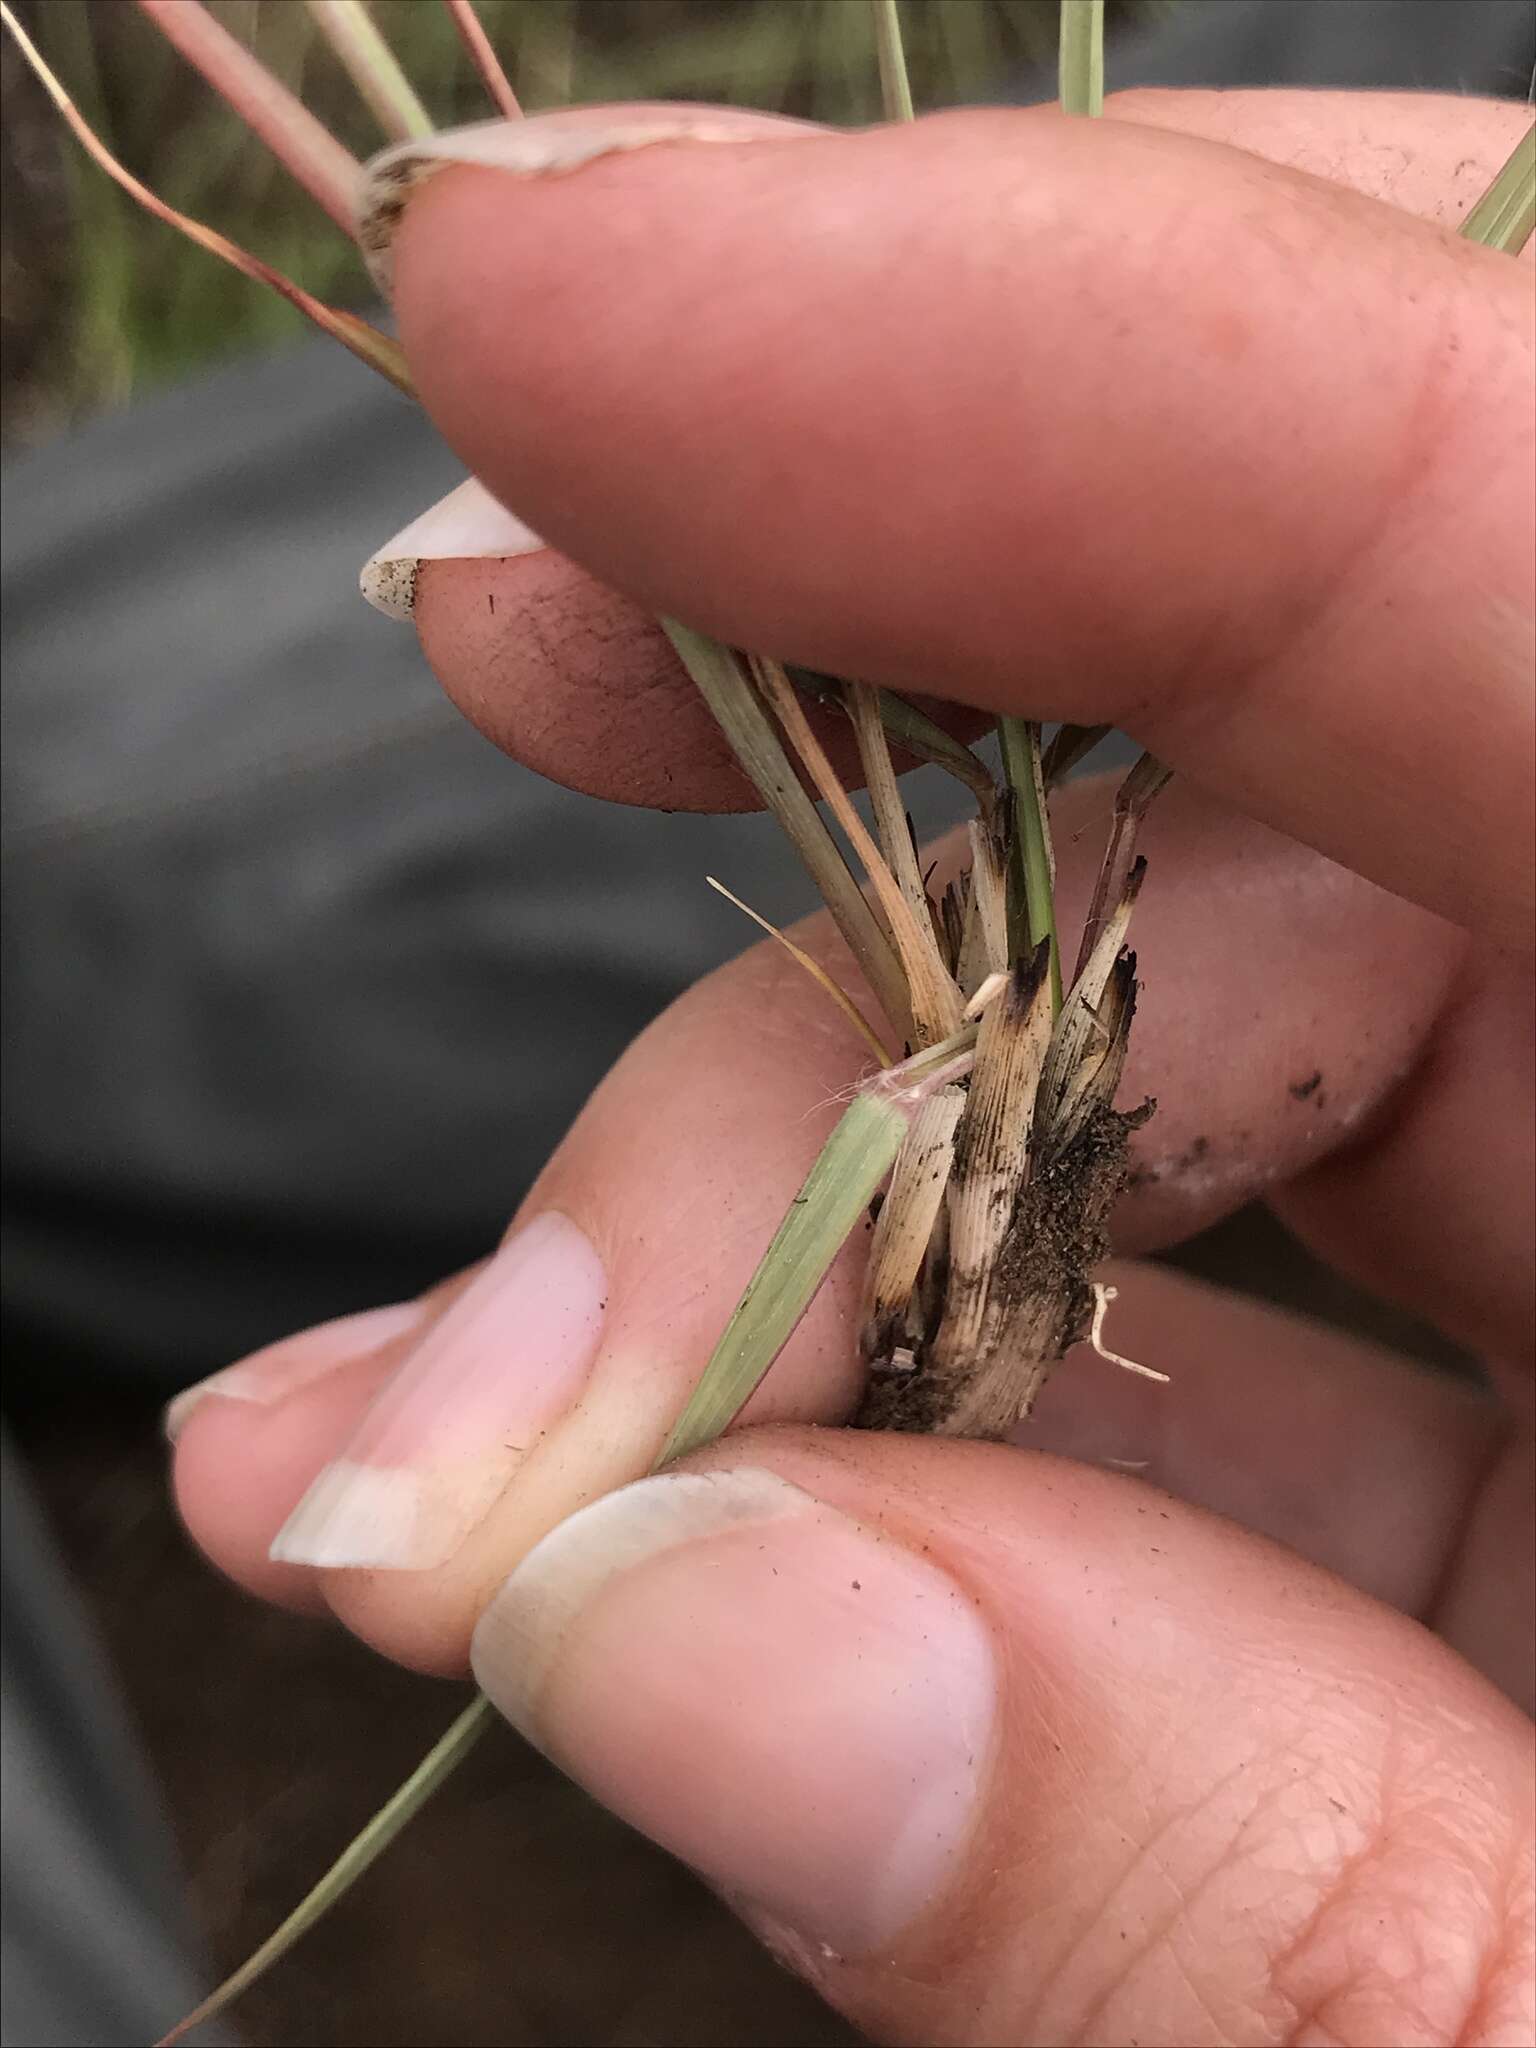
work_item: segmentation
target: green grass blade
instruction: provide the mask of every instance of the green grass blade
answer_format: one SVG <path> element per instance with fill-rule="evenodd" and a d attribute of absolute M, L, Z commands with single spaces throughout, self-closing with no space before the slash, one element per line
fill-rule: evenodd
<path fill-rule="evenodd" d="M 895 1101 L 864 1093 L 856 1098 L 840 1120 L 777 1231 L 657 1461 L 658 1468 L 713 1440 L 725 1430 L 767 1373 L 895 1159 L 908 1130 L 908 1117 Z"/>
<path fill-rule="evenodd" d="M 183 236 L 252 280 L 266 285 L 410 397 L 415 395 L 402 351 L 397 342 L 351 312 L 324 304 L 281 272 L 211 228 L 176 209 L 132 174 L 102 142 L 4 0 L 0 0 L 0 26 L 8 33 L 68 127 L 93 161 L 149 215 L 176 229 Z"/>
<path fill-rule="evenodd" d="M 914 106 L 902 38 L 898 0 L 873 0 L 883 104 L 886 120 L 893 122 L 906 122 L 914 119 Z"/>
<path fill-rule="evenodd" d="M 905 1094 L 886 1074 L 875 1091 L 858 1095 L 837 1124 L 781 1224 L 655 1464 L 655 1470 L 721 1435 L 768 1371 L 894 1162 L 905 1138 L 921 1086 Z M 423 1760 L 274 1933 L 204 2001 L 156 2044 L 156 2048 L 171 2048 L 197 2026 L 219 2015 L 288 1952 L 372 1865 L 468 1753 L 496 1717 L 489 1701 L 479 1693 Z M 903 1079 L 916 1069 L 892 1070 Z"/>
<path fill-rule="evenodd" d="M 1010 961 L 1018 962 L 1029 957 L 1042 942 L 1048 940 L 1053 1013 L 1060 1011 L 1064 991 L 1054 904 L 1054 872 L 1041 753 L 1041 727 L 1036 721 L 1005 717 L 997 722 L 1003 765 L 1014 803 L 1009 853 L 1008 906 Z M 1092 117 L 1101 113 L 1103 94 L 1103 0 L 1061 0 L 1059 42 L 1059 95 L 1063 112 Z"/>
<path fill-rule="evenodd" d="M 1103 100 L 1103 0 L 1061 0 L 1059 59 L 1059 96 L 1064 113 L 1094 117 L 1101 113 Z"/>
<path fill-rule="evenodd" d="M 1054 872 L 1041 753 L 1041 729 L 1038 722 L 1004 717 L 998 725 L 1003 763 L 1014 806 L 1010 839 L 1008 904 L 1010 960 L 1025 960 L 1044 941 L 1048 941 L 1053 1015 L 1060 1012 L 1063 996 L 1062 972 L 1054 903 Z M 1059 42 L 1059 98 L 1064 113 L 1092 117 L 1100 115 L 1103 99 L 1103 0 L 1061 0 Z"/>
<path fill-rule="evenodd" d="M 1063 723 L 1042 754 L 1042 774 L 1047 794 L 1091 753 L 1113 729 L 1105 723 L 1087 726 Z"/>
<path fill-rule="evenodd" d="M 727 737 L 741 765 L 794 845 L 863 973 L 901 1039 L 912 1037 L 912 1021 L 905 977 L 890 942 L 856 882 L 835 840 L 806 792 L 740 662 L 731 651 L 671 620 L 661 621 L 689 673 Z"/>
<path fill-rule="evenodd" d="M 1464 238 L 1513 255 L 1519 254 L 1536 226 L 1536 126 L 1526 131 L 1486 193 L 1468 213 L 1459 231 Z"/>
<path fill-rule="evenodd" d="M 920 709 L 890 690 L 877 689 L 876 694 L 882 722 L 890 738 L 900 749 L 919 760 L 940 767 L 964 784 L 977 798 L 987 816 L 995 810 L 998 797 L 997 784 L 986 762 Z M 813 671 L 791 667 L 788 672 L 797 686 L 831 708 L 846 711 L 842 685 L 832 678 Z"/>
<path fill-rule="evenodd" d="M 997 721 L 1003 767 L 1014 799 L 1009 851 L 1008 904 L 1010 963 L 1028 959 L 1043 941 L 1048 941 L 1053 1012 L 1061 1009 L 1062 975 L 1054 902 L 1054 870 L 1041 764 L 1041 733 L 1039 722 L 1006 717 Z"/>
<path fill-rule="evenodd" d="M 408 140 L 432 134 L 434 124 L 362 0 L 306 0 L 311 17 L 386 135 L 395 140 Z"/>
<path fill-rule="evenodd" d="M 288 1918 L 225 1982 L 156 2044 L 156 2048 L 170 2048 L 194 2028 L 219 2014 L 281 1959 L 380 1856 L 461 1761 L 495 1719 L 494 1711 L 486 1697 L 478 1693 L 407 1779 L 374 1816 Z"/>

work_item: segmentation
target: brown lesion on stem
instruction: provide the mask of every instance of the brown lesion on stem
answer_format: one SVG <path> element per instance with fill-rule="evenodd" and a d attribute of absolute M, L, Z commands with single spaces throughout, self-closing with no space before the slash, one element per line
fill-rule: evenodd
<path fill-rule="evenodd" d="M 1108 1219 L 1129 1178 L 1129 1134 L 1153 1112 L 1150 1102 L 1128 1113 L 1113 1106 L 1135 1008 L 1135 957 L 1119 949 L 1102 980 L 1074 989 L 1046 1049 L 1039 1039 L 1044 954 L 1014 970 L 1007 995 L 988 1011 L 948 1174 L 942 1258 L 928 1262 L 901 1327 L 909 1341 L 894 1347 L 895 1316 L 864 1326 L 864 1349 L 872 1371 L 855 1424 L 864 1428 L 985 1438 L 1001 1438 L 1028 1414 L 1055 1362 L 1090 1331 L 1094 1312 L 1093 1275 L 1109 1252 Z M 1133 901 L 1139 874 L 1124 889 Z"/>
<path fill-rule="evenodd" d="M 929 1345 L 914 1347 L 909 1369 L 874 1368 L 854 1424 L 860 1428 L 1000 1439 L 1028 1415 L 1052 1368 L 1069 1348 L 1087 1336 L 1093 1316 L 1092 1276 L 1109 1253 L 1108 1218 L 1128 1179 L 1129 1134 L 1150 1114 L 1151 1104 L 1127 1113 L 1099 1104 L 1069 1148 L 1022 1189 L 987 1290 L 987 1338 L 972 1355 L 938 1364 Z"/>

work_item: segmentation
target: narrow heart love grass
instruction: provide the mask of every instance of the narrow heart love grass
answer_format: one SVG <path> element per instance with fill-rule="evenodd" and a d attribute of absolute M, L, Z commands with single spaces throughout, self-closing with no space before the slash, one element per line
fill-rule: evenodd
<path fill-rule="evenodd" d="M 994 816 L 999 794 L 995 779 L 984 760 L 915 705 L 887 689 L 871 688 L 887 737 L 898 749 L 918 761 L 940 767 L 970 791 L 984 817 Z M 828 707 L 849 714 L 849 688 L 834 679 L 802 668 L 790 667 L 786 671 L 798 689 Z M 1109 728 L 1100 728 L 1100 738 Z"/>
<path fill-rule="evenodd" d="M 882 1074 L 880 1086 L 859 1094 L 842 1116 L 790 1206 L 664 1446 L 657 1469 L 713 1441 L 727 1429 L 765 1377 L 764 1358 L 776 1359 L 896 1160 L 912 1128 L 912 1118 L 935 1085 L 920 1078 L 905 1083 L 899 1066 Z M 957 1050 L 952 1065 L 961 1067 L 966 1056 Z"/>
<path fill-rule="evenodd" d="M 884 113 L 888 121 L 910 121 L 914 116 L 913 99 L 904 50 L 898 0 L 872 0 L 875 17 L 876 42 Z"/>
<path fill-rule="evenodd" d="M 411 84 L 361 0 L 305 0 L 312 19 L 390 139 L 406 140 L 431 134 L 434 125 Z"/>
<path fill-rule="evenodd" d="M 1062 724 L 1042 753 L 1042 778 L 1047 795 L 1107 737 L 1112 729 L 1107 724 L 1090 725 Z"/>
<path fill-rule="evenodd" d="M 352 235 L 361 167 L 352 156 L 287 88 L 197 0 L 135 0 L 140 10 L 285 166 L 309 195 L 322 206 L 345 234 Z"/>
<path fill-rule="evenodd" d="M 444 0 L 452 21 L 495 107 L 503 118 L 516 120 L 522 116 L 522 108 L 470 0 Z"/>
<path fill-rule="evenodd" d="M 153 2048 L 173 2048 L 195 2029 L 212 2020 L 249 1989 L 307 1933 L 379 1858 L 469 1753 L 498 1717 L 486 1696 L 477 1693 L 407 1779 L 370 1820 L 289 1917 L 218 1988 L 158 2040 Z"/>
<path fill-rule="evenodd" d="M 1507 254 L 1519 255 L 1536 227 L 1536 126 L 1525 131 L 1488 191 L 1469 211 L 1459 231 L 1464 238 Z"/>
<path fill-rule="evenodd" d="M 67 125 L 93 160 L 144 209 L 238 271 L 282 296 L 323 332 L 339 342 L 407 396 L 415 396 L 403 352 L 395 341 L 357 315 L 324 304 L 282 273 L 211 228 L 170 206 L 122 165 L 94 133 L 5 1 L 0 0 L 0 23 L 11 36 Z"/>
<path fill-rule="evenodd" d="M 821 965 L 769 920 L 743 901 L 715 877 L 706 875 L 706 883 L 741 911 L 781 947 L 826 994 L 873 1053 L 882 1069 L 893 1066 L 895 1061 L 889 1049 L 870 1025 L 846 991 L 838 985 Z"/>
<path fill-rule="evenodd" d="M 667 620 L 664 629 L 744 769 L 809 872 L 862 973 L 902 1039 L 912 1036 L 911 1002 L 901 967 L 889 936 L 862 895 L 843 856 L 800 781 L 738 655 L 677 622 Z"/>
<path fill-rule="evenodd" d="M 1101 115 L 1103 102 L 1103 62 L 1104 0 L 1060 0 L 1058 91 L 1061 109 L 1066 114 L 1093 117 Z"/>
<path fill-rule="evenodd" d="M 1135 957 L 1126 941 L 1147 864 L 1135 851 L 1140 825 L 1169 771 L 1144 754 L 1121 783 L 1069 986 L 1063 983 L 1049 794 L 1107 733 L 1104 726 L 1063 726 L 1047 746 L 1038 721 L 1000 720 L 1001 790 L 982 758 L 892 691 L 794 670 L 663 620 L 673 646 L 749 777 L 804 863 L 906 1056 L 899 1059 L 819 961 L 717 883 L 837 1004 L 875 1058 L 806 1176 L 667 1439 L 654 1470 L 718 1437 L 756 1391 L 844 1248 L 875 1209 L 859 1319 L 859 1348 L 870 1370 L 857 1426 L 975 1436 L 1001 1436 L 1025 1416 L 1054 1364 L 1080 1339 L 1110 1363 L 1158 1380 L 1165 1376 L 1107 1348 L 1102 1335 L 1111 1290 L 1093 1277 L 1125 1171 L 1128 1134 L 1149 1111 L 1114 1107 L 1136 1009 Z M 350 234 L 359 165 L 196 0 L 138 0 L 138 5 Z M 386 1848 L 490 1725 L 492 1709 L 478 1696 L 282 1926 L 162 2042 L 162 2048 L 219 2013 L 296 1943 Z M 2 0 L 0 17 L 86 150 L 145 209 L 288 299 L 407 394 L 412 386 L 397 347 L 365 322 L 328 307 L 221 235 L 167 206 L 104 148 Z M 360 0 L 309 0 L 311 14 L 388 134 L 417 137 L 432 122 Z M 931 897 L 899 791 L 891 746 L 954 775 L 976 798 L 967 865 Z M 1536 222 L 1536 139 L 1528 132 L 1462 227 L 1465 238 L 1516 253 Z M 1103 0 L 1061 0 L 1059 62 L 1062 110 L 1089 119 L 1103 108 Z M 850 720 L 875 821 L 872 833 L 843 787 L 805 707 L 813 698 Z M 884 106 L 893 121 L 913 117 L 897 0 L 870 0 Z M 499 113 L 516 119 L 519 105 L 469 0 L 442 0 Z"/>
<path fill-rule="evenodd" d="M 933 1045 L 951 1036 L 960 1024 L 961 997 L 938 946 L 921 877 L 915 876 L 915 855 L 906 864 L 914 871 L 915 902 L 910 900 L 838 778 L 781 664 L 755 656 L 748 658 L 752 677 L 865 869 L 891 939 L 905 983 L 916 1045 Z M 881 733 L 870 745 L 879 772 L 889 776 L 894 800 L 894 780 Z"/>
<path fill-rule="evenodd" d="M 1041 724 L 1007 716 L 997 722 L 1000 753 L 1012 801 L 1008 866 L 1008 933 L 1011 954 L 1019 957 L 1042 943 L 1048 948 L 1048 970 L 1052 1004 L 1059 1011 L 1062 998 L 1062 974 L 1054 904 L 1055 862 L 1051 842 L 1041 750 Z"/>

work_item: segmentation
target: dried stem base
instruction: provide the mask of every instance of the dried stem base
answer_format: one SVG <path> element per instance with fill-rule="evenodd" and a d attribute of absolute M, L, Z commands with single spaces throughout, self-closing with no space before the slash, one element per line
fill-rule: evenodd
<path fill-rule="evenodd" d="M 1151 1102 L 1129 1113 L 1098 1104 L 1063 1154 L 1038 1166 L 1017 1199 L 1000 1258 L 990 1280 L 983 1338 L 969 1358 L 939 1362 L 932 1343 L 920 1347 L 910 1370 L 878 1367 L 871 1373 L 854 1427 L 988 1439 L 1002 1438 L 1027 1415 L 1057 1360 L 1088 1333 L 1093 1309 L 1091 1278 L 1109 1252 L 1108 1217 L 1128 1178 L 1128 1136 L 1153 1112 Z"/>

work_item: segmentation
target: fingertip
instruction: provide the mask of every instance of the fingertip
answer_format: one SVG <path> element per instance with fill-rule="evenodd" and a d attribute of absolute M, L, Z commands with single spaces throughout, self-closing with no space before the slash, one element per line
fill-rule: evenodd
<path fill-rule="evenodd" d="M 760 810 L 763 803 L 654 616 L 552 548 L 503 557 L 464 556 L 422 560 L 415 571 L 412 616 L 426 657 L 445 692 L 470 722 L 505 753 L 553 782 L 605 800 L 660 810 L 726 814 Z M 807 716 L 846 788 L 857 790 L 865 781 L 852 726 L 839 711 L 806 699 Z M 988 728 L 986 715 L 918 697 L 913 702 L 955 737 L 969 743 Z M 893 748 L 898 774 L 915 765 L 911 756 Z"/>
<path fill-rule="evenodd" d="M 187 1417 L 173 1448 L 172 1487 L 176 1507 L 191 1537 L 213 1564 L 253 1596 L 295 1611 L 319 1615 L 328 1609 L 318 1575 L 310 1568 L 272 1561 L 268 1551 L 276 1533 L 339 1444 L 345 1441 L 391 1367 L 378 1356 L 357 1359 L 273 1404 L 210 1392 Z"/>
<path fill-rule="evenodd" d="M 445 692 L 471 723 L 508 755 L 556 783 L 612 801 L 664 809 L 735 813 L 760 808 L 760 801 L 654 617 L 553 549 L 501 559 L 466 558 L 423 561 L 417 573 L 413 616 L 424 653 Z"/>

